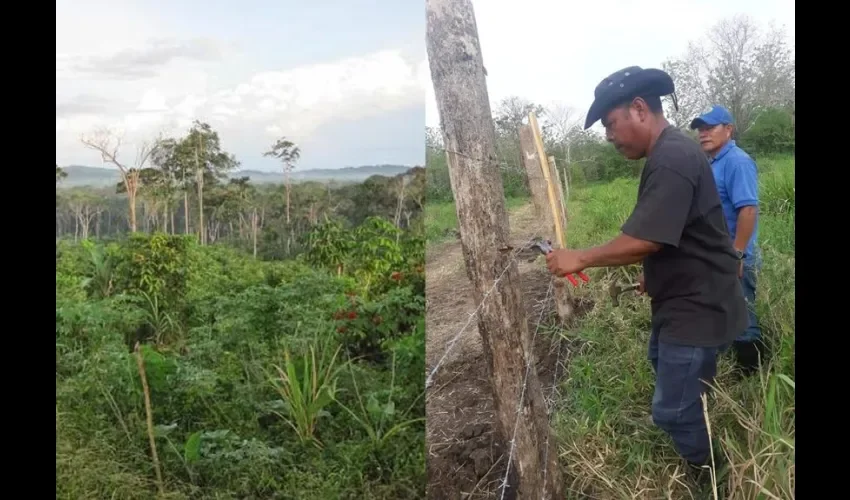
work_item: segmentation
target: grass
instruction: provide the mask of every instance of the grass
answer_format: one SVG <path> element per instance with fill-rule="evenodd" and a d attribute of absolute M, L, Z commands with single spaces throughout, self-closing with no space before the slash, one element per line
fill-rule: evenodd
<path fill-rule="evenodd" d="M 457 226 L 457 220 L 454 202 L 444 202 L 442 203 L 428 203 L 425 208 L 426 236 L 429 244 L 432 244 L 444 241 L 453 237 L 453 232 Z M 514 197 L 506 199 L 506 209 L 511 210 L 522 206 L 528 202 L 528 199 Z"/>
<path fill-rule="evenodd" d="M 615 309 L 606 295 L 605 286 L 613 280 L 629 283 L 640 271 L 639 266 L 589 270 L 592 285 L 577 292 L 595 300 L 596 305 L 572 330 L 553 332 L 584 346 L 573 354 L 566 374 L 560 379 L 559 397 L 552 421 L 559 439 L 560 455 L 569 489 L 596 498 L 613 499 L 698 498 L 687 488 L 682 465 L 666 435 L 652 425 L 649 419 L 654 380 L 646 355 L 650 326 L 648 298 L 625 293 Z M 795 294 L 794 157 L 759 159 L 761 208 L 759 242 L 764 254 L 764 266 L 759 279 L 756 306 L 760 323 L 773 354 L 761 375 L 737 382 L 731 375 L 732 361 L 722 357 L 714 395 L 708 399 L 708 415 L 715 444 L 726 458 L 729 467 L 717 477 L 718 490 L 725 499 L 789 499 L 795 496 Z M 634 205 L 637 189 L 637 179 L 620 179 L 612 182 L 573 189 L 569 203 L 568 245 L 577 248 L 601 243 L 616 235 Z M 453 213 L 449 204 L 429 207 L 429 214 Z M 433 218 L 445 226 L 448 216 Z M 511 206 L 521 205 L 520 200 L 512 200 Z"/>

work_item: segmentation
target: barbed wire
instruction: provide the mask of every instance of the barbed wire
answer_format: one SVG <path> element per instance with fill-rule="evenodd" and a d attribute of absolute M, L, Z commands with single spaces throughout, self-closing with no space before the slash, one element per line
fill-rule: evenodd
<path fill-rule="evenodd" d="M 596 156 L 592 156 L 578 159 L 555 155 L 556 154 L 547 154 L 547 159 L 551 157 L 560 162 L 565 163 L 557 165 L 562 169 L 565 165 L 571 165 L 589 162 L 598 160 Z M 525 168 L 523 168 L 520 162 L 512 163 L 505 159 L 494 158 L 488 161 L 494 161 L 499 165 L 502 170 L 522 172 L 525 172 Z M 458 152 L 446 149 L 442 147 L 429 147 L 430 149 L 444 153 L 450 153 L 465 157 L 471 160 L 476 161 L 483 162 L 483 159 L 472 157 L 463 153 Z M 497 152 L 497 156 L 503 156 L 501 152 Z"/>
<path fill-rule="evenodd" d="M 553 281 L 550 280 L 546 295 L 544 299 L 544 305 L 541 310 L 529 347 L 532 351 L 527 357 L 526 368 L 526 372 L 523 378 L 521 393 L 515 416 L 515 422 L 511 437 L 507 466 L 502 482 L 502 487 L 501 500 L 503 500 L 508 484 L 508 477 L 510 473 L 514 449 L 515 449 L 515 441 L 520 419 L 519 415 L 522 409 L 528 379 L 533 362 L 535 358 L 533 354 L 533 347 L 543 319 L 546 309 L 545 305 L 551 295 L 553 288 Z"/>
<path fill-rule="evenodd" d="M 433 380 L 437 372 L 449 354 L 455 346 L 460 337 L 472 323 L 472 321 L 477 315 L 483 306 L 488 297 L 496 287 L 516 260 L 521 252 L 529 246 L 539 235 L 535 235 L 518 247 L 513 250 L 509 259 L 502 271 L 482 297 L 482 298 L 475 310 L 470 314 L 466 323 L 452 338 L 447 344 L 447 347 L 443 354 L 431 370 L 426 379 L 425 388 L 428 389 L 433 384 Z"/>
<path fill-rule="evenodd" d="M 515 422 L 510 443 L 507 467 L 501 483 L 502 492 L 500 496 L 503 500 L 508 484 L 508 479 L 511 469 L 512 461 L 516 443 L 516 435 L 519 424 L 519 418 L 524 400 L 529 375 L 534 359 L 533 348 L 546 311 L 546 305 L 553 292 L 553 282 L 550 281 L 535 327 L 534 333 L 529 346 L 532 350 L 529 354 L 526 365 L 526 372 L 523 378 L 520 398 L 515 417 Z M 426 389 L 431 387 L 436 374 L 464 331 L 468 328 L 483 306 L 486 300 L 499 283 L 523 249 L 528 247 L 539 235 L 535 235 L 514 251 L 505 267 L 484 295 L 476 308 L 470 315 L 466 323 L 452 338 L 447 344 L 448 346 L 441 357 L 432 369 L 426 379 Z M 474 157 L 464 153 L 443 148 L 432 148 L 443 152 L 461 156 L 473 161 L 494 163 L 502 169 L 525 173 L 525 168 L 514 163 L 510 163 L 499 157 L 499 152 L 492 158 L 486 160 Z M 562 362 L 562 345 L 559 346 L 552 391 L 552 400 L 557 387 L 558 370 Z M 544 488 L 548 468 L 545 463 L 548 459 L 549 439 L 547 431 L 547 436 L 544 455 Z M 551 410 L 547 408 L 548 416 L 547 420 L 551 426 Z M 566 158 L 559 158 L 554 155 L 547 155 L 547 158 L 551 156 L 566 162 Z M 554 409 L 554 403 L 550 406 Z"/>

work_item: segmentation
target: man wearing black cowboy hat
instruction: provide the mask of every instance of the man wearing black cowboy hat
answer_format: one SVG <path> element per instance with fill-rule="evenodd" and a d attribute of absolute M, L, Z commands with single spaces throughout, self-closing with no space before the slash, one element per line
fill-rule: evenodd
<path fill-rule="evenodd" d="M 547 257 L 548 270 L 560 276 L 593 267 L 623 266 L 642 262 L 644 273 L 639 291 L 651 296 L 652 330 L 649 345 L 649 358 L 656 375 L 656 383 L 652 406 L 652 421 L 669 434 L 679 454 L 694 467 L 710 465 L 711 448 L 702 409 L 701 396 L 707 388 L 702 381 L 711 382 L 715 376 L 717 355 L 748 325 L 747 308 L 737 274 L 738 262 L 726 224 L 711 168 L 698 143 L 668 123 L 662 111 L 661 96 L 673 94 L 675 106 L 675 89 L 671 77 L 663 71 L 632 66 L 621 70 L 604 79 L 595 89 L 595 99 L 587 115 L 585 130 L 600 119 L 605 128 L 607 140 L 624 156 L 633 160 L 646 158 L 640 181 L 636 206 L 617 237 L 602 246 L 578 250 L 557 249 Z"/>

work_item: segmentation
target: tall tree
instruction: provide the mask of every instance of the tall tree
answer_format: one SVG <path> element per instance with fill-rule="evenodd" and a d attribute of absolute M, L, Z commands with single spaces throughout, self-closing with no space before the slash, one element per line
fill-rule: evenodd
<path fill-rule="evenodd" d="M 75 242 L 78 238 L 84 241 L 90 237 L 90 230 L 92 222 L 104 209 L 103 204 L 103 199 L 95 193 L 81 189 L 77 189 L 70 192 L 68 198 L 69 206 L 75 218 Z"/>
<path fill-rule="evenodd" d="M 139 195 L 143 204 L 146 231 L 152 226 L 154 229 L 158 228 L 166 232 L 168 231 L 169 214 L 176 187 L 170 177 L 170 173 L 159 168 L 151 167 L 142 169 L 139 175 L 141 187 Z M 126 187 L 123 181 L 117 184 L 117 193 L 126 193 Z"/>
<path fill-rule="evenodd" d="M 276 158 L 282 162 L 285 180 L 286 198 L 286 223 L 290 224 L 291 220 L 290 216 L 291 184 L 291 173 L 296 163 L 300 157 L 300 149 L 294 142 L 287 140 L 284 136 L 276 141 L 269 151 L 265 152 L 263 156 Z"/>
<path fill-rule="evenodd" d="M 169 186 L 165 189 L 170 195 L 169 203 L 172 203 L 178 192 L 182 193 L 184 209 L 184 234 L 190 234 L 190 224 L 189 193 L 191 189 L 192 166 L 188 162 L 184 154 L 181 158 L 181 141 L 174 138 L 167 138 L 160 141 L 160 145 L 152 156 L 151 162 L 156 169 L 161 172 L 157 179 L 165 186 Z M 171 210 L 170 215 L 172 232 L 177 233 L 174 221 L 174 210 Z"/>
<path fill-rule="evenodd" d="M 572 107 L 562 104 L 557 104 L 549 108 L 547 115 L 547 124 L 544 135 L 548 142 L 556 149 L 560 149 L 562 156 L 568 166 L 572 162 L 571 153 L 571 149 L 572 145 L 580 140 L 584 117 L 579 111 Z"/>
<path fill-rule="evenodd" d="M 196 120 L 195 121 L 187 136 L 179 142 L 177 154 L 178 162 L 184 165 L 190 164 L 194 166 L 195 178 L 193 182 L 197 192 L 199 218 L 198 229 L 200 242 L 204 245 L 207 241 L 207 230 L 204 220 L 204 187 L 218 184 L 226 175 L 230 171 L 238 167 L 239 163 L 232 154 L 225 152 L 222 148 L 219 135 L 209 124 Z"/>
<path fill-rule="evenodd" d="M 532 111 L 539 118 L 545 117 L 548 113 L 543 106 L 517 96 L 511 96 L 501 100 L 495 109 L 493 120 L 495 124 L 497 139 L 497 149 L 499 154 L 510 162 L 512 168 L 520 170 L 522 163 L 522 154 L 519 145 L 519 128 Z"/>
<path fill-rule="evenodd" d="M 764 32 L 748 17 L 739 15 L 720 20 L 701 39 L 691 42 L 683 55 L 665 62 L 662 67 L 670 73 L 676 83 L 679 111 L 670 110 L 670 117 L 679 127 L 686 127 L 693 118 L 709 105 L 720 104 L 728 108 L 735 118 L 739 132 L 746 132 L 766 109 L 779 107 L 793 109 L 795 96 L 795 61 L 792 50 L 786 42 L 784 30 L 771 27 Z"/>
<path fill-rule="evenodd" d="M 143 141 L 137 145 L 135 161 L 129 166 L 118 158 L 122 140 L 120 136 L 114 134 L 105 129 L 100 129 L 90 135 L 80 138 L 83 145 L 100 153 L 102 161 L 113 165 L 118 168 L 128 196 L 130 229 L 132 233 L 137 231 L 136 217 L 136 206 L 137 194 L 141 185 L 140 178 L 141 171 L 158 145 L 158 139 L 151 141 Z"/>

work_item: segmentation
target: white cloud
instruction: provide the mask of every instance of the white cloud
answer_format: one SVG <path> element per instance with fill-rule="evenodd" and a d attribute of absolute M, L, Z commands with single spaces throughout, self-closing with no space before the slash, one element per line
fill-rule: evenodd
<path fill-rule="evenodd" d="M 144 93 L 136 109 L 140 112 L 164 112 L 168 111 L 168 106 L 167 108 L 165 97 L 155 89 L 150 89 Z"/>
<path fill-rule="evenodd" d="M 259 72 L 229 87 L 212 88 L 213 76 L 227 73 L 230 59 L 208 62 L 211 44 L 207 41 L 204 50 L 191 49 L 191 43 L 174 43 L 165 51 L 161 43 L 153 47 L 149 54 L 137 48 L 122 48 L 110 54 L 98 54 L 95 66 L 88 54 L 57 54 L 57 161 L 62 164 L 91 162 L 91 154 L 80 145 L 79 136 L 101 126 L 125 132 L 125 144 L 145 140 L 158 132 L 176 133 L 189 126 L 194 119 L 208 121 L 220 133 L 224 147 L 232 147 L 234 139 L 250 137 L 264 144 L 272 142 L 276 136 L 286 135 L 297 141 L 308 139 L 319 127 L 335 121 L 360 119 L 384 112 L 420 105 L 424 100 L 426 80 L 422 76 L 425 60 L 407 60 L 400 50 L 386 50 L 363 56 L 298 67 L 288 70 Z M 109 65 L 120 59 L 115 54 L 132 54 L 132 59 L 144 62 L 144 73 L 129 65 Z M 203 65 L 175 64 L 173 47 L 181 47 L 181 57 L 206 60 Z M 87 94 L 75 91 L 95 87 L 96 94 L 109 105 L 94 106 Z M 116 67 L 130 76 L 125 79 L 116 79 Z M 102 73 L 92 76 L 93 67 Z"/>
<path fill-rule="evenodd" d="M 277 124 L 284 130 L 290 127 L 297 127 L 303 134 L 314 130 L 319 126 L 332 120 L 353 119 L 363 118 L 385 110 L 391 110 L 421 103 L 424 96 L 424 88 L 416 76 L 416 63 L 406 61 L 399 51 L 383 51 L 368 56 L 303 67 L 288 71 L 263 73 L 256 75 L 246 84 L 239 87 L 239 92 L 244 99 L 244 104 L 258 119 Z"/>

